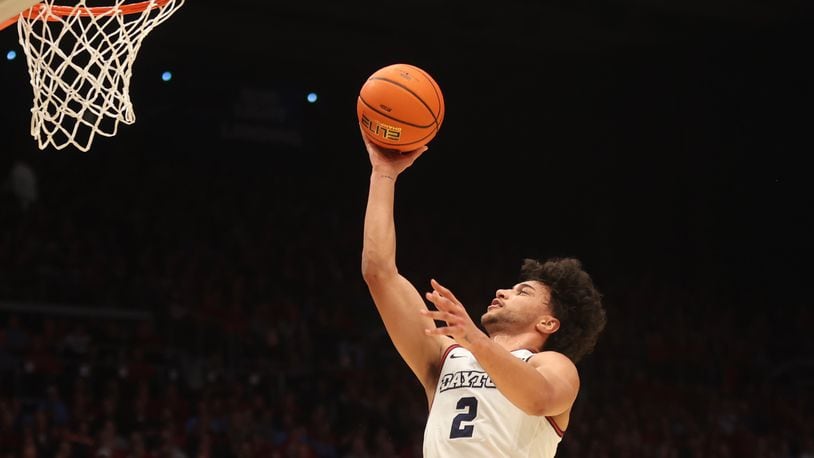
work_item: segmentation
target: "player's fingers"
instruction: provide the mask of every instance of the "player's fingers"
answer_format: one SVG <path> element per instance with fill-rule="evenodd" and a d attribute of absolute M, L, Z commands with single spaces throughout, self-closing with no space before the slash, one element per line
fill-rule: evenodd
<path fill-rule="evenodd" d="M 413 156 L 415 160 L 416 159 L 422 155 L 422 154 L 428 150 L 428 146 L 423 146 L 415 150 L 403 152 L 402 155 L 409 156 Z"/>
<path fill-rule="evenodd" d="M 425 334 L 428 335 L 443 335 L 450 336 L 454 335 L 454 331 L 449 327 L 435 327 L 437 328 L 425 329 Z"/>
<path fill-rule="evenodd" d="M 447 322 L 448 324 L 452 324 L 452 321 L 456 318 L 453 314 L 443 311 L 420 310 L 420 313 L 425 316 L 427 316 L 435 320 Z"/>
<path fill-rule="evenodd" d="M 442 308 L 445 304 L 442 303 L 441 307 L 439 307 L 439 303 L 441 303 L 444 299 L 437 291 L 434 291 L 430 292 L 426 292 L 425 294 L 425 298 L 429 301 L 433 303 L 438 309 Z"/>
<path fill-rule="evenodd" d="M 449 312 L 454 311 L 457 304 L 448 298 L 443 296 L 439 291 L 435 290 L 430 293 L 426 293 L 426 298 L 430 301 L 440 310 L 447 311 Z"/>
<path fill-rule="evenodd" d="M 435 290 L 439 291 L 440 294 L 456 304 L 461 305 L 460 301 L 456 297 L 449 289 L 442 285 L 435 279 L 431 279 L 431 284 Z"/>

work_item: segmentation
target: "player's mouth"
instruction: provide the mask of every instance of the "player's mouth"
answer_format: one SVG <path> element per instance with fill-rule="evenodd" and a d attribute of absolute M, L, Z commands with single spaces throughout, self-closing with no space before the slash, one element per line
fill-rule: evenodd
<path fill-rule="evenodd" d="M 502 307 L 505 305 L 498 299 L 494 299 L 491 304 L 487 307 L 487 311 Z"/>

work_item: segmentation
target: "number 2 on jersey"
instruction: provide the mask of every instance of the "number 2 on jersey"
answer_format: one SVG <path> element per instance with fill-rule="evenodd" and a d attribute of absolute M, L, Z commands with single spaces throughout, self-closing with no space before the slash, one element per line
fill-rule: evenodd
<path fill-rule="evenodd" d="M 454 417 L 450 433 L 450 438 L 457 438 L 472 437 L 474 428 L 474 425 L 468 425 L 462 426 L 460 422 L 474 420 L 477 415 L 478 400 L 474 397 L 462 397 L 457 403 L 456 408 L 457 410 L 466 409 L 466 411 L 459 414 Z"/>

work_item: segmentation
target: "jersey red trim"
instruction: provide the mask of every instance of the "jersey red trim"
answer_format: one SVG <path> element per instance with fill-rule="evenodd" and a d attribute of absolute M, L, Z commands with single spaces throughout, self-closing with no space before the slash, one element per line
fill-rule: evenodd
<path fill-rule="evenodd" d="M 547 416 L 545 417 L 550 424 L 558 435 L 558 436 L 563 437 L 565 431 L 562 430 L 556 423 L 552 417 Z"/>
<path fill-rule="evenodd" d="M 453 349 L 461 347 L 461 345 L 456 343 L 455 344 L 451 344 L 444 352 L 440 360 L 439 373 L 439 377 L 441 372 L 443 365 L 443 364 L 448 355 Z"/>

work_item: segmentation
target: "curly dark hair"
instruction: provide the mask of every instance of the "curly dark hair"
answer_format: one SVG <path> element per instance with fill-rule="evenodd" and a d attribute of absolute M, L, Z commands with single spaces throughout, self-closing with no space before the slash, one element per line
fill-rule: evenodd
<path fill-rule="evenodd" d="M 601 300 L 601 296 L 589 274 L 582 269 L 582 263 L 574 258 L 552 258 L 543 262 L 533 259 L 523 259 L 520 275 L 521 281 L 540 281 L 550 288 L 550 304 L 553 314 L 560 322 L 560 328 L 547 339 L 545 349 L 559 352 L 567 356 L 575 363 L 593 351 L 599 336 L 606 324 L 606 313 Z"/>

